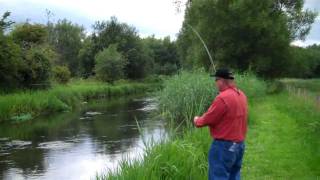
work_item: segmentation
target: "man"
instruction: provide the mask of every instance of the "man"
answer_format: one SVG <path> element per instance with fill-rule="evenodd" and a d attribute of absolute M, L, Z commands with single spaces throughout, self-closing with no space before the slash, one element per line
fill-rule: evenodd
<path fill-rule="evenodd" d="M 194 123 L 197 128 L 201 127 L 208 126 L 211 134 L 214 140 L 211 145 L 209 153 L 209 180 L 227 180 L 231 179 L 240 180 L 240 170 L 245 147 L 244 142 L 247 129 L 247 99 L 244 93 L 235 86 L 233 74 L 227 69 L 218 69 L 214 75 L 216 86 L 219 90 L 219 94 L 215 99 L 208 110 L 200 117 L 194 117 Z"/>

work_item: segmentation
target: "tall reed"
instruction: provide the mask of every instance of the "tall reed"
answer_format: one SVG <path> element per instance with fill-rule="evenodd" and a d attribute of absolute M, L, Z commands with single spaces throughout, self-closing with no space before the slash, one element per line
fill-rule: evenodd
<path fill-rule="evenodd" d="M 205 111 L 209 107 L 210 103 L 213 99 L 217 93 L 217 92 L 214 86 L 214 81 L 206 72 L 199 70 L 194 72 L 189 72 L 183 71 L 169 79 L 164 82 L 164 87 L 159 93 L 159 110 L 167 116 L 167 118 L 174 119 L 177 121 L 183 120 L 188 127 L 192 126 L 192 120 L 195 115 L 199 115 Z"/>

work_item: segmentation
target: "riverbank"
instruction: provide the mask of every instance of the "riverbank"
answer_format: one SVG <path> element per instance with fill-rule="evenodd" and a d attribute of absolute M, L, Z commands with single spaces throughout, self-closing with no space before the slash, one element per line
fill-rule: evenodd
<path fill-rule="evenodd" d="M 303 79 L 305 80 L 297 79 L 291 79 L 287 78 L 289 79 L 284 79 L 280 81 L 284 83 L 284 84 L 292 87 L 301 89 L 305 89 L 309 91 L 314 93 L 318 93 L 320 96 L 320 79 Z"/>
<path fill-rule="evenodd" d="M 35 180 L 50 179 L 66 179 L 70 180 L 87 179 L 91 179 L 95 176 L 96 172 L 102 172 L 107 169 L 112 169 L 116 168 L 122 156 L 130 157 L 134 157 L 143 151 L 143 146 L 142 137 L 153 137 L 156 139 L 167 132 L 165 131 L 162 119 L 150 119 L 149 116 L 156 108 L 156 101 L 150 96 L 152 93 L 139 94 L 103 99 L 92 99 L 80 107 L 70 112 L 64 113 L 55 113 L 34 119 L 23 123 L 2 123 L 0 127 L 0 179 L 31 179 Z M 140 128 L 143 133 L 142 135 L 136 126 L 137 121 L 141 125 Z"/>
<path fill-rule="evenodd" d="M 242 176 L 245 179 L 255 179 L 259 178 L 268 179 L 282 178 L 289 179 L 315 179 L 320 176 L 320 169 L 318 165 L 320 162 L 320 143 L 319 138 L 320 120 L 320 114 L 312 100 L 308 100 L 286 91 L 277 93 L 267 94 L 267 84 L 263 81 L 249 74 L 237 76 L 239 87 L 245 91 L 249 99 L 249 129 L 247 137 L 246 149 L 246 153 L 244 158 Z M 182 135 L 171 134 L 170 138 L 156 145 L 148 147 L 141 161 L 134 161 L 124 160 L 117 172 L 99 176 L 98 179 L 207 179 L 207 154 L 211 141 L 207 128 L 197 129 L 192 126 L 192 117 L 202 113 L 210 103 L 212 99 L 206 99 L 212 92 L 212 85 L 208 86 L 208 82 L 211 81 L 205 73 L 195 74 L 186 73 L 175 77 L 164 83 L 164 88 L 160 95 L 160 109 L 172 121 L 177 121 L 182 120 L 185 124 Z M 196 76 L 201 76 L 202 81 L 195 81 L 200 78 Z M 177 126 L 172 127 L 174 133 Z M 203 107 L 198 106 L 205 103 Z M 183 81 L 187 79 L 191 81 Z"/>
<path fill-rule="evenodd" d="M 29 120 L 42 114 L 47 114 L 57 112 L 71 111 L 85 101 L 89 99 L 115 97 L 126 95 L 139 93 L 147 91 L 160 85 L 156 83 L 134 82 L 121 81 L 111 85 L 111 84 L 90 80 L 77 80 L 65 85 L 56 85 L 47 90 L 27 91 L 12 94 L 2 95 L 0 97 L 0 122 L 9 120 L 15 122 L 19 122 Z"/>

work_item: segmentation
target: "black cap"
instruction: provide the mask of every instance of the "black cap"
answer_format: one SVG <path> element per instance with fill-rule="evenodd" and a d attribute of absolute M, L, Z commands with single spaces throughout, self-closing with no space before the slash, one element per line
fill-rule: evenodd
<path fill-rule="evenodd" d="M 228 69 L 219 69 L 215 72 L 216 73 L 209 76 L 214 77 L 218 77 L 226 79 L 234 79 L 234 76 L 232 72 Z"/>

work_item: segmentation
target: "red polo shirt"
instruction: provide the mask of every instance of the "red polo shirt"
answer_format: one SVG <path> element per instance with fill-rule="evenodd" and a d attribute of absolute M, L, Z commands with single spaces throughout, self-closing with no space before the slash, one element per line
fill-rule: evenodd
<path fill-rule="evenodd" d="M 209 126 L 211 135 L 215 139 L 226 140 L 238 142 L 242 141 L 245 139 L 247 128 L 247 116 L 248 111 L 247 104 L 247 99 L 243 92 L 235 87 L 236 86 L 231 86 L 221 91 L 212 103 L 210 107 L 195 123 L 196 127 Z"/>

